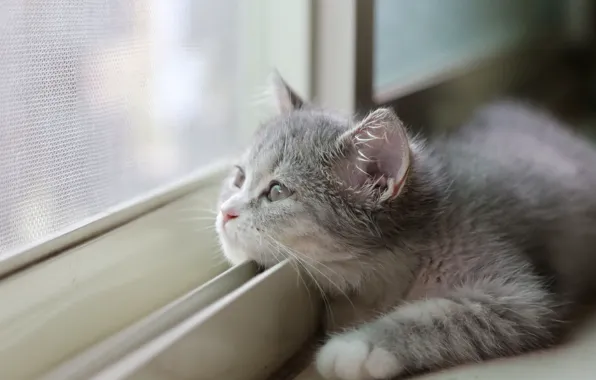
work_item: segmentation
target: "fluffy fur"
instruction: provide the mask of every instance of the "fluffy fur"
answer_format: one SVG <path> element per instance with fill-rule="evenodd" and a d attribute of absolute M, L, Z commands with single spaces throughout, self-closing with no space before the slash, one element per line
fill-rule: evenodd
<path fill-rule="evenodd" d="M 262 126 L 249 148 L 224 184 L 216 226 L 225 254 L 232 263 L 251 258 L 266 267 L 287 258 L 298 265 L 319 287 L 330 304 L 326 322 L 331 336 L 317 354 L 316 366 L 324 378 L 346 380 L 389 379 L 404 373 L 441 368 L 516 354 L 552 344 L 561 321 L 566 318 L 567 306 L 593 290 L 594 247 L 596 243 L 596 151 L 549 115 L 528 106 L 505 101 L 487 106 L 456 133 L 429 141 L 412 137 L 390 109 L 378 109 L 363 119 L 345 117 L 303 103 L 279 77 L 276 82 L 278 114 Z M 282 183 L 286 197 L 276 201 L 268 200 L 272 184 Z M 231 211 L 235 217 L 224 224 L 224 216 Z"/>

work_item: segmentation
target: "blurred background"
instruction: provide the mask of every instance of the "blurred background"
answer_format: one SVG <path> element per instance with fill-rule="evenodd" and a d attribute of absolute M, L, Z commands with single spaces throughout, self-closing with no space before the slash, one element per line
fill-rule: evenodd
<path fill-rule="evenodd" d="M 455 127 L 462 122 L 472 109 L 485 102 L 498 97 L 516 97 L 531 101 L 549 109 L 577 125 L 589 120 L 595 93 L 593 39 L 595 2 L 579 0 L 457 0 L 439 1 L 377 0 L 375 4 L 373 84 L 374 102 L 394 104 L 401 116 L 411 124 L 428 132 Z"/>
<path fill-rule="evenodd" d="M 381 104 L 391 104 L 410 127 L 428 134 L 456 127 L 480 104 L 497 97 L 516 96 L 536 102 L 589 133 L 596 102 L 595 5 L 589 0 L 116 0 L 0 0 L 0 258 L 9 257 L 167 189 L 227 157 L 237 154 L 264 115 L 257 104 L 268 74 L 275 66 L 298 92 L 317 103 L 353 113 Z"/>

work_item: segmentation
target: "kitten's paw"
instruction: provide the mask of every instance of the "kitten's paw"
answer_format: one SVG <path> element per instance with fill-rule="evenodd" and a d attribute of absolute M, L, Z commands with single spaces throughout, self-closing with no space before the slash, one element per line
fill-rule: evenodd
<path fill-rule="evenodd" d="M 344 334 L 335 337 L 326 343 L 318 353 L 316 359 L 316 366 L 319 373 L 325 378 L 331 380 L 388 380 L 399 374 L 403 371 L 403 366 L 395 356 L 383 348 L 375 346 L 364 339 L 356 333 Z"/>

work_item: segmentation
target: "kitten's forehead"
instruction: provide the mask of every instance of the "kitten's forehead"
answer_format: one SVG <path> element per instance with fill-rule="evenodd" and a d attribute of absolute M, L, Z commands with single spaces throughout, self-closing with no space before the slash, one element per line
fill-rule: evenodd
<path fill-rule="evenodd" d="M 337 139 L 349 126 L 349 120 L 336 115 L 320 111 L 300 110 L 279 117 L 262 126 L 257 134 L 254 142 L 247 156 L 248 164 L 256 171 L 262 173 L 272 173 L 290 167 L 313 164 L 321 157 L 321 153 L 332 149 Z"/>

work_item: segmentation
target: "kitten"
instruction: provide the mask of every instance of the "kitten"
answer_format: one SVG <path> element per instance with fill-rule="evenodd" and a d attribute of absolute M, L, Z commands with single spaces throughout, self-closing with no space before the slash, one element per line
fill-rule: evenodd
<path fill-rule="evenodd" d="M 508 101 L 492 104 L 479 111 L 470 123 L 451 135 L 427 141 L 411 136 L 391 109 L 379 108 L 362 119 L 342 116 L 303 102 L 281 79 L 276 78 L 277 115 L 263 125 L 223 187 L 216 226 L 226 257 L 233 263 L 249 258 L 267 267 L 287 258 L 301 265 L 332 301 L 327 319 L 330 337 L 317 354 L 316 365 L 323 378 L 345 380 L 388 379 L 404 374 L 513 355 L 552 344 L 568 309 L 566 305 L 577 301 L 583 292 L 591 291 L 596 238 L 596 151 L 550 116 L 530 107 Z"/>

